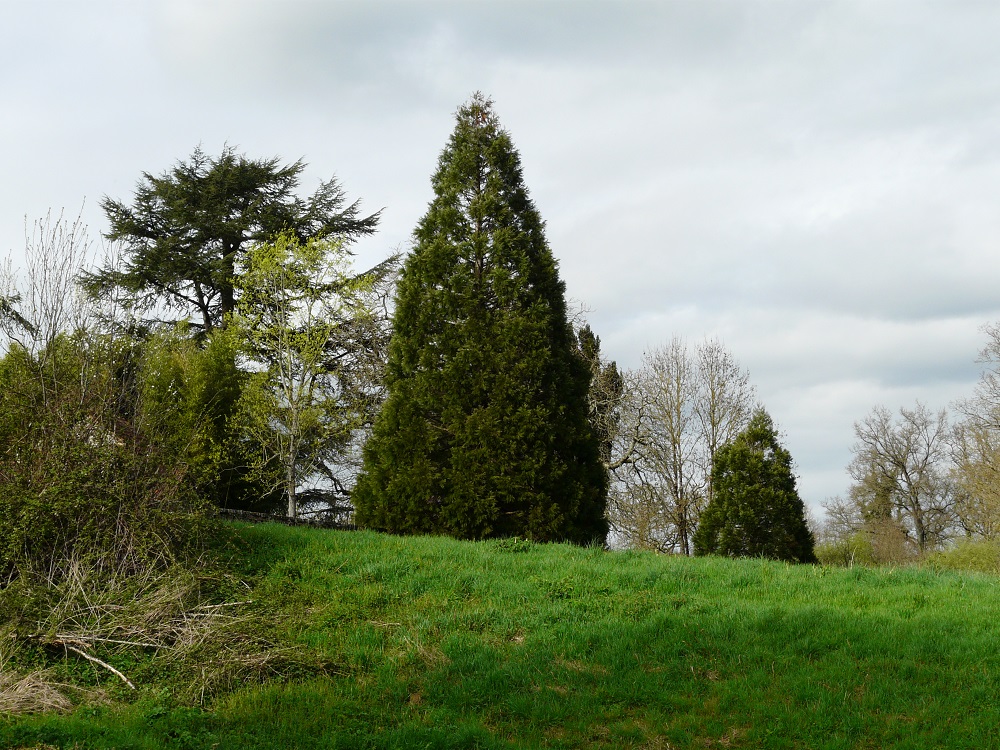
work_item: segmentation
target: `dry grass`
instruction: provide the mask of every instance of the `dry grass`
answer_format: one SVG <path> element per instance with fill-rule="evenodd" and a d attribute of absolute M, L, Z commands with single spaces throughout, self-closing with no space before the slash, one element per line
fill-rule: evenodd
<path fill-rule="evenodd" d="M 0 669 L 0 715 L 17 715 L 47 712 L 66 712 L 72 709 L 73 704 L 65 693 L 67 686 L 52 682 L 50 671 L 35 671 L 23 676 L 7 669 Z"/>
<path fill-rule="evenodd" d="M 180 677 L 187 700 L 201 703 L 210 695 L 244 684 L 279 678 L 287 672 L 298 674 L 336 671 L 317 664 L 304 647 L 282 645 L 269 635 L 273 619 L 250 599 L 217 603 L 219 583 L 227 583 L 228 590 L 248 590 L 234 579 L 222 581 L 221 574 L 176 567 L 148 571 L 130 576 L 106 576 L 105 572 L 73 560 L 59 580 L 39 576 L 38 595 L 29 613 L 20 613 L 0 636 L 9 643 L 32 644 L 55 654 L 86 659 L 107 676 L 133 688 L 142 686 L 142 680 L 121 664 L 135 662 L 135 654 L 142 653 L 154 662 L 168 662 Z M 63 711 L 72 706 L 62 687 L 54 683 L 48 672 L 38 672 L 20 680 L 4 672 L 0 712 Z"/>

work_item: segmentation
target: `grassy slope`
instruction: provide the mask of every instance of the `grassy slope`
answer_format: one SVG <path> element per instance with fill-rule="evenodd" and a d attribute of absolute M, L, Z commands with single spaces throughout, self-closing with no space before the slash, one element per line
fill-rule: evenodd
<path fill-rule="evenodd" d="M 67 747 L 367 748 L 700 747 L 793 748 L 1000 748 L 1000 578 L 919 570 L 835 569 L 754 561 L 679 558 L 511 542 L 465 543 L 436 538 L 396 538 L 368 533 L 340 533 L 266 526 L 239 528 L 248 548 L 240 573 L 255 583 L 254 606 L 281 625 L 277 638 L 311 648 L 329 676 L 301 676 L 219 694 L 204 709 L 183 708 L 170 699 L 169 675 L 142 690 L 138 701 L 71 714 L 0 721 L 0 748 L 44 742 Z"/>

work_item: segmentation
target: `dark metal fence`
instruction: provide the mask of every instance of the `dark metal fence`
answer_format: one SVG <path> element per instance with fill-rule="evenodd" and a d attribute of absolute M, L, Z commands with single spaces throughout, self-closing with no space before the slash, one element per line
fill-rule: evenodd
<path fill-rule="evenodd" d="M 278 523 L 291 526 L 304 526 L 343 530 L 357 530 L 357 526 L 349 522 L 352 510 L 347 508 L 336 508 L 304 513 L 294 519 L 288 516 L 233 509 L 219 508 L 217 512 L 217 517 L 254 523 Z"/>

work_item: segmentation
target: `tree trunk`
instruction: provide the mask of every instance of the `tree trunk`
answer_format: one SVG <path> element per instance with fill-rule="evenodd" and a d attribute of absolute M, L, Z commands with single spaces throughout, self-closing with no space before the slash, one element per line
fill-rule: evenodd
<path fill-rule="evenodd" d="M 286 468 L 286 483 L 287 505 L 287 516 L 292 519 L 297 519 L 297 504 L 296 489 L 294 467 L 294 462 L 289 462 Z"/>

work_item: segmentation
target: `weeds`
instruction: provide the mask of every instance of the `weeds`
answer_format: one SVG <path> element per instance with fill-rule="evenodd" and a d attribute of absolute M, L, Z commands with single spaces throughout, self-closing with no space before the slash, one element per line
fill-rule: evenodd
<path fill-rule="evenodd" d="M 0 713 L 13 714 L 39 710 L 68 710 L 73 704 L 68 683 L 96 686 L 111 680 L 133 691 L 171 675 L 173 697 L 180 702 L 201 703 L 215 695 L 252 683 L 331 673 L 336 670 L 329 664 L 318 664 L 303 646 L 281 641 L 277 614 L 248 597 L 249 585 L 202 559 L 201 565 L 174 565 L 161 570 L 149 569 L 126 576 L 105 577 L 103 568 L 78 559 L 65 567 L 58 578 L 37 577 L 32 583 L 24 576 L 0 593 L 0 613 L 5 624 L 0 630 L 0 640 L 11 668 L 5 670 Z M 36 663 L 48 665 L 21 676 L 12 665 Z M 231 596 L 242 591 L 242 599 Z"/>

